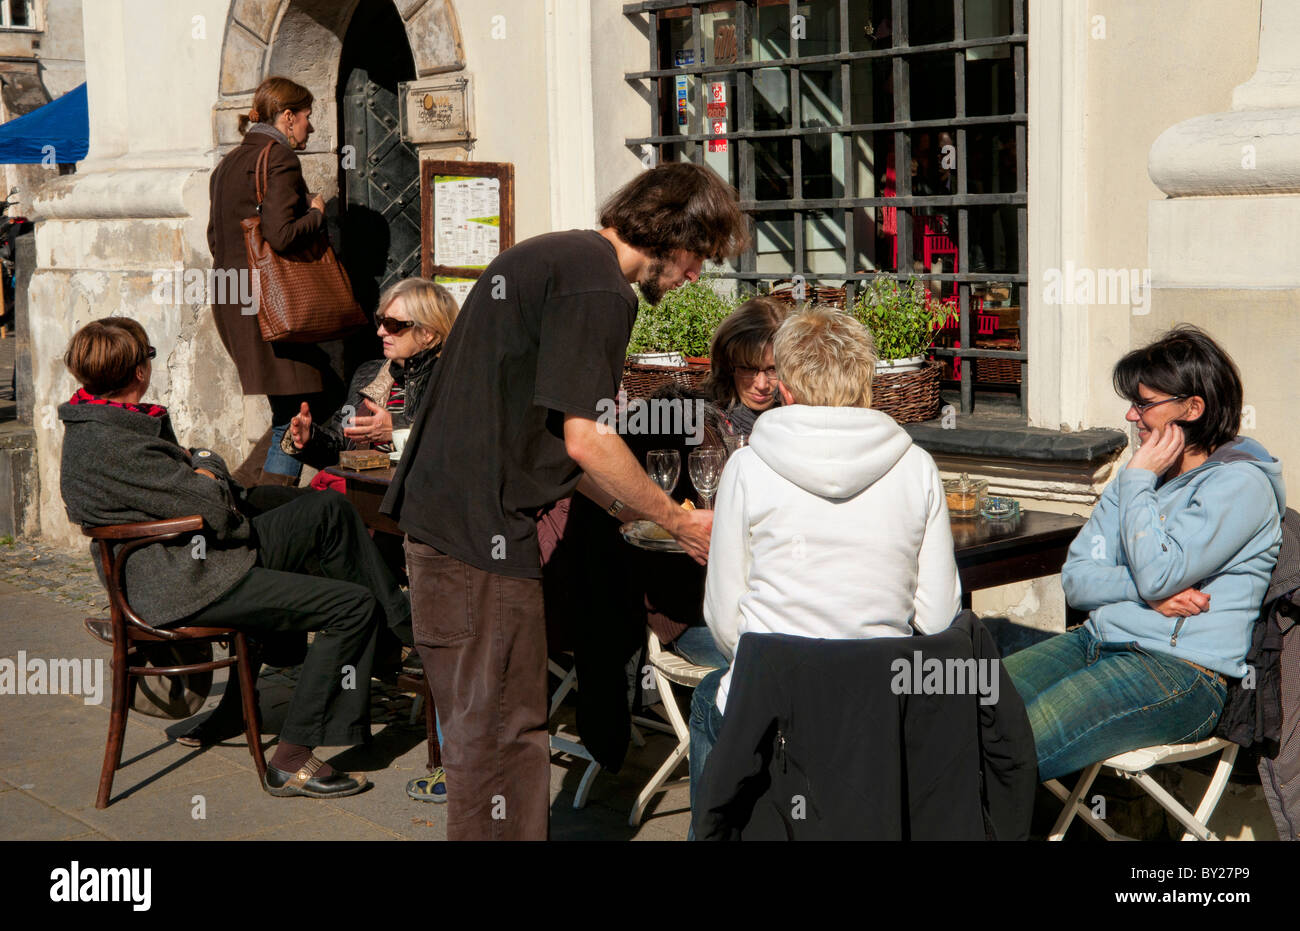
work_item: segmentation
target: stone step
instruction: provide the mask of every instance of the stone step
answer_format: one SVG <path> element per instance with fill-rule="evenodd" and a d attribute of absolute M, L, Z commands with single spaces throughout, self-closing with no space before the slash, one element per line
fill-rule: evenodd
<path fill-rule="evenodd" d="M 38 506 L 39 500 L 35 434 L 31 427 L 14 421 L 0 423 L 0 536 L 33 537 L 39 532 Z"/>

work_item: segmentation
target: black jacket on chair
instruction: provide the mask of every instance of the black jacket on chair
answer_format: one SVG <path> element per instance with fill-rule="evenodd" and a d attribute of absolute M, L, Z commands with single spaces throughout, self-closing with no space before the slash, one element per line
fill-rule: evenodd
<path fill-rule="evenodd" d="M 695 827 L 699 839 L 787 840 L 1018 840 L 1027 838 L 1037 778 L 1035 744 L 1022 700 L 1001 665 L 992 637 L 972 612 L 963 611 L 948 630 L 931 636 L 858 640 L 820 640 L 784 635 L 743 635 L 738 646 L 723 725 L 697 790 L 699 819 Z M 983 667 L 988 696 L 997 682 L 996 703 L 982 704 L 977 669 Z M 935 669 L 949 670 L 942 682 L 932 674 Z"/>

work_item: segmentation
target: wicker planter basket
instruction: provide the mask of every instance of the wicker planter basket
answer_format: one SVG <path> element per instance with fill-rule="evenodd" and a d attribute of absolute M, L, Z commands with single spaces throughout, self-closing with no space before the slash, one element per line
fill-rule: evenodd
<path fill-rule="evenodd" d="M 887 374 L 877 373 L 872 382 L 873 408 L 888 414 L 900 423 L 911 423 L 933 419 L 940 414 L 940 386 L 943 364 L 937 361 L 929 361 L 920 371 Z"/>
<path fill-rule="evenodd" d="M 828 306 L 841 310 L 846 310 L 846 288 L 836 288 L 811 285 L 805 285 L 805 301 L 810 304 Z M 793 281 L 783 281 L 775 283 L 767 296 L 793 307 L 798 306 L 799 302 L 795 301 Z"/>
<path fill-rule="evenodd" d="M 1019 385 L 1021 381 L 1021 368 L 1022 364 L 1019 360 L 999 359 L 975 359 L 975 377 L 978 382 L 1013 385 Z M 976 341 L 977 348 L 1019 351 L 1021 347 L 1019 337 L 1016 335 L 1009 338 L 1002 338 Z"/>
<path fill-rule="evenodd" d="M 709 373 L 711 366 L 707 363 L 689 363 L 684 366 L 654 366 L 627 362 L 625 366 L 621 387 L 626 392 L 629 399 L 648 398 L 660 387 L 670 381 L 675 381 L 687 388 L 698 390 Z"/>

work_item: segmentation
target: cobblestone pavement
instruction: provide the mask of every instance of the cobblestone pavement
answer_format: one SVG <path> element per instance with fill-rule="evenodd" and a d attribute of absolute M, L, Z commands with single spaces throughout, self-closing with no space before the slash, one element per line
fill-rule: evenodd
<path fill-rule="evenodd" d="M 31 594 L 43 594 L 63 604 L 85 605 L 90 608 L 107 612 L 107 596 L 93 568 L 89 548 L 79 553 L 62 550 L 48 545 L 9 538 L 0 538 L 0 581 L 21 587 Z"/>

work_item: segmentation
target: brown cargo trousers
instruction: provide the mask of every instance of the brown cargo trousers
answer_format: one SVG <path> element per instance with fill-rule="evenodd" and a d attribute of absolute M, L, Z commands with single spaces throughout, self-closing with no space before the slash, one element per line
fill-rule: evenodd
<path fill-rule="evenodd" d="M 508 577 L 480 570 L 408 537 L 405 544 L 410 587 L 414 637 L 438 711 L 443 734 L 442 759 L 447 781 L 447 840 L 547 840 L 549 829 L 549 754 L 546 629 L 541 581 Z"/>

